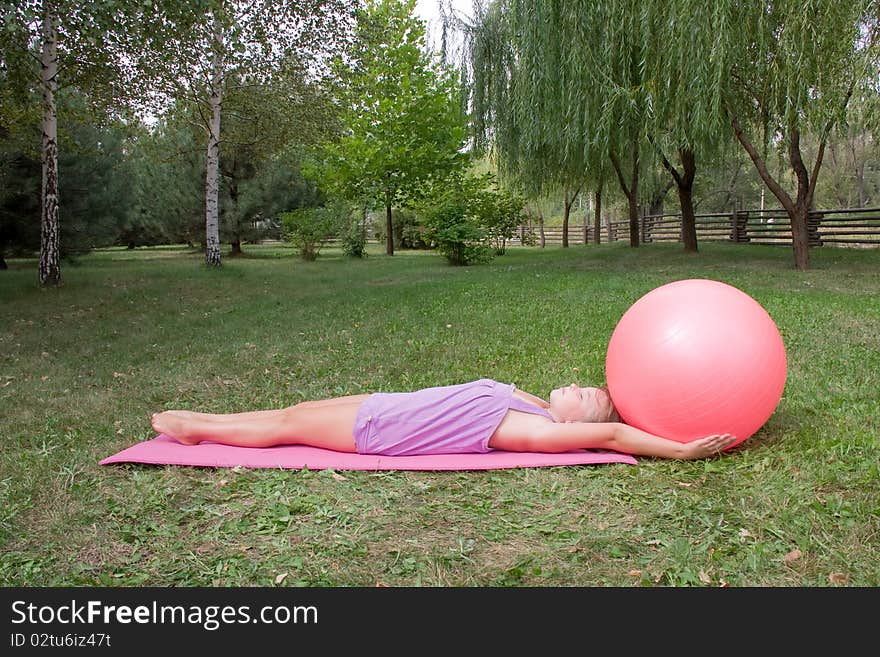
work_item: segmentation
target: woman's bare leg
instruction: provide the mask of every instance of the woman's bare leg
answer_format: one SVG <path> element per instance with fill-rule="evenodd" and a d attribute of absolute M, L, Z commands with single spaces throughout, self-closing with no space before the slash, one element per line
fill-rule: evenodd
<path fill-rule="evenodd" d="M 369 394 L 362 394 L 345 396 L 321 400 L 301 402 L 299 405 L 304 407 L 313 408 L 332 406 L 339 404 L 344 404 L 363 401 L 371 395 Z"/>
<path fill-rule="evenodd" d="M 348 401 L 315 406 L 308 402 L 283 409 L 237 414 L 222 415 L 202 414 L 185 411 L 168 411 L 154 415 L 152 419 L 153 428 L 158 432 L 167 435 L 184 444 L 195 444 L 202 441 L 209 441 L 230 445 L 250 447 L 265 447 L 284 444 L 301 444 L 347 452 L 355 452 L 353 432 L 355 418 L 363 400 L 356 397 Z"/>
<path fill-rule="evenodd" d="M 221 414 L 205 413 L 186 410 L 171 410 L 163 412 L 171 415 L 191 421 L 220 422 L 239 422 L 251 420 L 262 420 L 280 415 L 284 413 L 286 409 L 272 409 L 266 410 L 239 413 Z"/>
<path fill-rule="evenodd" d="M 169 412 L 188 419 L 195 419 L 225 422 L 269 418 L 285 412 L 288 409 L 269 409 L 271 410 L 254 411 L 238 413 L 219 414 L 203 413 L 185 410 L 174 410 Z M 350 404 L 356 402 L 361 402 L 371 395 L 367 394 L 360 394 L 320 400 L 301 402 L 295 406 L 305 408 L 316 408 L 341 404 Z"/>

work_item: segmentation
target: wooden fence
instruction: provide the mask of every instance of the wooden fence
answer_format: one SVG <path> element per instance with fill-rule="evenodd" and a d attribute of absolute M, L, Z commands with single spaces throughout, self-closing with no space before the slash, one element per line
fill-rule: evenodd
<path fill-rule="evenodd" d="M 767 210 L 743 210 L 734 212 L 699 214 L 695 215 L 698 242 L 717 241 L 791 246 L 790 220 L 784 210 Z M 817 210 L 809 215 L 810 246 L 880 247 L 880 208 L 850 209 Z M 681 242 L 681 214 L 663 214 L 659 215 L 645 215 L 640 218 L 640 242 Z M 600 242 L 629 241 L 629 219 L 613 221 L 607 215 L 601 223 Z M 591 220 L 587 226 L 570 224 L 568 232 L 569 244 L 595 243 L 595 231 Z M 562 228 L 544 228 L 545 244 L 562 244 Z M 533 224 L 523 227 L 513 242 L 518 244 L 529 234 L 535 239 L 539 239 L 539 227 Z"/>

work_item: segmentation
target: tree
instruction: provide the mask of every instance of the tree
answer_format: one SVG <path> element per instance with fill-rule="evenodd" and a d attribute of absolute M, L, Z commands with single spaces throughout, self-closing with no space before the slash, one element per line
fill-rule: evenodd
<path fill-rule="evenodd" d="M 711 30 L 694 31 L 692 18 L 713 14 L 712 5 L 693 0 L 646 4 L 635 0 L 577 1 L 572 2 L 495 0 L 470 30 L 469 68 L 477 133 L 490 136 L 502 167 L 525 181 L 553 181 L 563 189 L 568 207 L 583 182 L 595 193 L 595 223 L 601 214 L 602 190 L 609 177 L 615 178 L 627 201 L 631 246 L 639 243 L 639 205 L 647 153 L 654 152 L 677 186 L 683 217 L 683 240 L 686 250 L 697 250 L 692 196 L 697 158 L 714 154 L 723 120 L 718 93 L 710 93 L 724 61 L 716 57 Z M 567 212 L 562 221 L 567 228 Z"/>
<path fill-rule="evenodd" d="M 64 221 L 58 224 L 59 260 L 85 253 L 96 246 L 105 246 L 115 242 L 131 200 L 131 161 L 128 156 L 129 144 L 129 127 L 123 123 L 88 114 L 84 109 L 87 99 L 73 89 L 63 91 L 65 107 L 74 111 L 60 113 L 66 128 L 59 136 L 58 176 L 65 180 Z M 42 179 L 40 156 L 36 144 L 41 127 L 38 120 L 28 125 L 18 125 L 16 135 L 0 128 L 0 253 L 6 249 L 17 254 L 39 253 L 41 216 L 40 190 Z"/>
<path fill-rule="evenodd" d="M 326 187 L 352 199 L 372 198 L 385 208 L 386 254 L 394 255 L 392 207 L 417 199 L 420 187 L 432 179 L 440 179 L 464 166 L 465 157 L 461 151 L 464 144 L 465 120 L 462 114 L 456 77 L 453 71 L 434 61 L 424 50 L 425 24 L 413 16 L 415 0 L 375 0 L 359 15 L 356 39 L 349 56 L 336 60 L 336 70 L 340 80 L 339 101 L 343 113 L 341 137 L 326 146 L 320 177 Z"/>
<path fill-rule="evenodd" d="M 59 137 L 64 135 L 64 125 L 59 123 L 59 99 L 63 99 L 65 89 L 77 90 L 65 97 L 87 100 L 80 117 L 94 117 L 102 113 L 111 118 L 118 118 L 137 101 L 141 88 L 133 84 L 147 40 L 158 45 L 165 31 L 155 26 L 168 26 L 172 21 L 168 18 L 186 14 L 174 11 L 178 4 L 169 0 L 165 2 L 134 3 L 117 0 L 90 2 L 85 0 L 0 1 L 0 52 L 7 79 L 20 86 L 17 98 L 31 104 L 38 96 L 42 136 L 41 159 L 41 204 L 39 277 L 42 285 L 56 285 L 61 282 L 62 231 L 60 226 Z M 9 96 L 0 93 L 0 123 L 15 127 L 15 103 L 8 104 Z M 67 107 L 68 120 L 78 115 Z M 177 25 L 184 31 L 187 27 L 178 21 Z M 157 18 L 154 14 L 157 10 L 163 15 Z"/>
<path fill-rule="evenodd" d="M 65 183 L 64 221 L 59 234 L 63 240 L 59 250 L 63 258 L 87 253 L 95 247 L 108 246 L 117 242 L 121 224 L 131 204 L 132 161 L 127 154 L 129 147 L 129 131 L 126 125 L 116 122 L 103 125 L 96 121 L 67 122 L 67 128 L 60 142 L 63 148 L 59 156 L 59 176 L 64 175 Z"/>
<path fill-rule="evenodd" d="M 519 195 L 508 190 L 499 187 L 492 176 L 484 179 L 484 187 L 478 190 L 472 203 L 472 212 L 477 223 L 485 229 L 488 242 L 492 245 L 496 255 L 505 255 L 507 242 L 516 235 L 516 230 L 523 224 L 525 199 Z"/>
<path fill-rule="evenodd" d="M 870 126 L 868 101 L 864 98 L 854 98 L 844 125 L 830 137 L 826 150 L 828 159 L 826 166 L 825 185 L 817 185 L 816 195 L 818 207 L 869 207 L 875 204 L 880 194 L 880 146 Z M 818 147 L 814 136 L 807 144 L 808 157 L 813 158 Z M 872 101 L 878 102 L 876 95 Z"/>
<path fill-rule="evenodd" d="M 292 61 L 281 67 L 273 79 L 262 80 L 253 76 L 229 83 L 230 90 L 224 103 L 226 120 L 221 144 L 219 169 L 226 194 L 223 228 L 229 236 L 232 255 L 240 254 L 243 235 L 249 231 L 253 220 L 252 209 L 241 203 L 244 190 L 260 175 L 266 165 L 292 167 L 296 162 L 281 163 L 272 160 L 280 153 L 285 153 L 288 157 L 308 144 L 314 144 L 327 135 L 336 120 L 329 97 L 320 86 L 308 80 L 307 74 L 296 61 Z"/>
<path fill-rule="evenodd" d="M 665 24 L 657 7 L 632 0 L 610 0 L 600 3 L 585 0 L 563 3 L 547 0 L 526 3 L 520 0 L 497 0 L 480 13 L 469 30 L 468 62 L 477 144 L 488 142 L 495 149 L 501 172 L 539 190 L 562 189 L 569 208 L 582 184 L 599 192 L 611 170 L 627 200 L 631 246 L 639 245 L 639 215 L 640 181 L 645 147 L 655 122 L 654 96 L 661 84 L 645 64 L 651 56 L 661 54 Z"/>
<path fill-rule="evenodd" d="M 639 190 L 646 144 L 650 143 L 677 186 L 683 214 L 685 248 L 696 249 L 692 197 L 697 157 L 717 152 L 723 120 L 749 154 L 767 185 L 791 215 L 797 266 L 808 264 L 807 220 L 827 138 L 840 120 L 854 91 L 877 94 L 878 0 L 798 2 L 791 0 L 750 3 L 728 0 L 711 3 L 689 0 L 645 4 L 636 0 L 575 1 L 571 2 L 495 0 L 478 22 L 470 53 L 477 131 L 489 135 L 503 167 L 511 167 L 519 176 L 543 180 L 554 175 L 570 182 L 582 167 L 593 168 L 595 152 L 608 157 L 628 204 L 631 246 L 638 245 Z M 770 172 L 762 151 L 771 145 L 784 149 L 799 188 L 796 197 L 790 196 Z M 819 146 L 811 172 L 804 162 L 800 137 L 811 132 L 818 135 Z M 668 153 L 677 153 L 680 164 L 674 164 Z"/>
<path fill-rule="evenodd" d="M 474 146 L 477 151 L 491 153 L 503 180 L 534 198 L 557 193 L 563 197 L 563 247 L 568 247 L 568 230 L 571 208 L 584 186 L 598 187 L 605 152 L 596 146 L 592 134 L 584 129 L 586 105 L 570 102 L 577 94 L 571 68 L 558 75 L 571 53 L 586 46 L 577 35 L 566 32 L 561 10 L 552 3 L 533 3 L 499 0 L 489 5 L 475 5 L 476 16 L 472 22 L 452 16 L 452 24 L 464 31 L 466 46 L 461 67 L 469 85 Z"/>
<path fill-rule="evenodd" d="M 718 156 L 730 141 L 723 111 L 722 95 L 717 82 L 724 77 L 727 54 L 717 49 L 717 37 L 711 24 L 715 14 L 715 5 L 697 0 L 671 0 L 665 3 L 652 5 L 647 34 L 647 51 L 642 62 L 649 91 L 648 99 L 650 124 L 647 133 L 648 141 L 677 191 L 682 219 L 681 237 L 686 252 L 698 249 L 694 212 L 694 191 L 698 161 L 706 161 Z"/>
<path fill-rule="evenodd" d="M 478 214 L 481 205 L 479 201 L 486 179 L 463 175 L 454 175 L 441 185 L 437 185 L 424 200 L 425 206 L 422 211 L 425 223 L 425 239 L 454 266 L 463 266 L 488 261 L 492 256 L 492 251 L 489 246 L 489 233 L 486 226 L 482 225 Z"/>
<path fill-rule="evenodd" d="M 305 178 L 301 170 L 303 155 L 294 144 L 274 154 L 260 163 L 254 176 L 242 184 L 238 200 L 239 218 L 260 237 L 280 237 L 280 216 L 282 212 L 302 208 L 318 206 L 321 195 L 312 182 Z"/>
<path fill-rule="evenodd" d="M 303 260 L 310 262 L 316 259 L 321 248 L 347 225 L 351 219 L 350 208 L 343 202 L 337 201 L 321 207 L 302 208 L 280 214 L 285 237 L 298 249 Z"/>
<path fill-rule="evenodd" d="M 132 145 L 132 201 L 119 237 L 120 243 L 132 247 L 155 243 L 186 243 L 192 245 L 202 240 L 204 233 L 204 160 L 202 147 L 190 121 L 188 107 L 179 105 L 174 112 L 169 112 L 149 131 L 139 136 Z"/>
<path fill-rule="evenodd" d="M 285 0 L 260 0 L 256 2 L 242 2 L 235 0 L 203 0 L 190 10 L 189 20 L 165 23 L 170 36 L 156 42 L 146 59 L 145 77 L 160 87 L 165 97 L 189 100 L 195 108 L 205 135 L 205 260 L 208 265 L 221 266 L 220 243 L 221 132 L 224 100 L 244 86 L 270 85 L 292 65 L 301 71 L 312 70 L 316 76 L 322 71 L 322 60 L 331 55 L 343 42 L 350 19 L 350 3 L 345 0 L 309 0 L 305 2 L 289 2 Z"/>
<path fill-rule="evenodd" d="M 18 140 L 12 137 L 8 130 L 0 126 L 0 269 L 7 269 L 5 254 L 23 251 L 39 249 L 39 227 L 40 211 L 39 198 L 40 164 L 37 154 L 29 153 L 24 139 Z"/>
<path fill-rule="evenodd" d="M 4 0 L 0 5 L 0 52 L 8 80 L 18 84 L 29 84 L 40 93 L 42 119 L 41 233 L 40 244 L 39 278 L 42 285 L 58 285 L 61 279 L 60 262 L 59 192 L 58 93 L 62 87 L 77 87 L 98 107 L 119 107 L 138 91 L 130 84 L 146 33 L 156 39 L 152 21 L 153 3 L 130 3 L 123 0 L 107 0 L 98 3 L 85 0 Z M 0 102 L 0 124 L 10 124 L 9 102 Z"/>
<path fill-rule="evenodd" d="M 808 12 L 801 1 L 781 0 L 755 4 L 726 0 L 718 5 L 713 20 L 719 49 L 727 54 L 728 63 L 721 90 L 729 122 L 737 139 L 748 154 L 765 184 L 786 210 L 791 224 L 795 268 L 804 270 L 810 267 L 808 218 L 814 203 L 816 189 L 826 147 L 833 130 L 842 123 L 853 95 L 877 95 L 880 6 L 876 0 L 830 1 L 812 3 Z M 783 187 L 783 181 L 771 172 L 766 155 L 767 148 L 775 148 L 784 155 L 796 182 L 796 190 L 793 195 Z M 802 142 L 808 134 L 816 135 L 817 147 L 812 163 L 805 160 Z"/>

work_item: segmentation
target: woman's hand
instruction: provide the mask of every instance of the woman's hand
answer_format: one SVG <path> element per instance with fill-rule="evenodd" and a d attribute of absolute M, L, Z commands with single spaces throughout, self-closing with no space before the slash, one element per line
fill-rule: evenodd
<path fill-rule="evenodd" d="M 705 458 L 716 455 L 736 441 L 736 437 L 731 434 L 715 434 L 684 444 L 684 453 L 682 458 L 690 460 Z"/>

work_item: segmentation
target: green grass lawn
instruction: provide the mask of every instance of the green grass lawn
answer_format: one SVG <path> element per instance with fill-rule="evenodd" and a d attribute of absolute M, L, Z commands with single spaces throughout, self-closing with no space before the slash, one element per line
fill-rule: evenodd
<path fill-rule="evenodd" d="M 878 434 L 880 394 L 880 251 L 815 249 L 811 272 L 797 272 L 788 248 L 705 244 L 698 255 L 686 255 L 676 245 L 613 246 L 515 249 L 487 265 L 455 269 L 433 252 L 382 256 L 378 247 L 362 262 L 326 250 L 316 263 L 303 263 L 286 247 L 254 247 L 216 271 L 202 266 L 201 256 L 183 249 L 105 250 L 63 267 L 63 286 L 39 290 L 35 261 L 13 260 L 0 277 L 0 414 L 4 449 L 0 455 L 0 585 L 173 585 L 394 586 L 583 585 L 880 586 Z M 788 349 L 789 371 L 783 399 L 767 425 L 741 447 L 718 459 L 690 462 L 640 459 L 640 463 L 470 472 L 355 472 L 246 470 L 99 464 L 100 459 L 152 435 L 148 415 L 168 407 L 230 413 L 282 406 L 308 399 L 381 390 L 406 390 L 491 376 L 542 396 L 561 383 L 603 384 L 605 347 L 618 319 L 637 298 L 660 284 L 689 277 L 707 277 L 733 284 L 755 297 L 775 319 Z"/>

